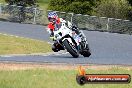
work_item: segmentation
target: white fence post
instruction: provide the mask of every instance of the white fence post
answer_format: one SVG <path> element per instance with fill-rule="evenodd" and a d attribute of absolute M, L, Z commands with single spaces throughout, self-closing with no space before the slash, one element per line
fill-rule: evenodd
<path fill-rule="evenodd" d="M 0 2 L 0 15 L 2 12 L 2 4 Z"/>
<path fill-rule="evenodd" d="M 106 25 L 107 25 L 107 32 L 109 30 L 109 26 L 110 20 L 115 19 L 113 18 L 108 18 L 108 21 Z"/>
<path fill-rule="evenodd" d="M 34 17 L 33 24 L 36 24 L 36 18 L 37 12 L 37 8 L 34 8 Z"/>
<path fill-rule="evenodd" d="M 71 24 L 73 21 L 73 17 L 74 13 L 69 13 L 67 14 L 71 14 Z"/>
<path fill-rule="evenodd" d="M 109 17 L 106 25 L 107 25 L 107 32 L 109 29 L 109 22 L 110 18 Z"/>

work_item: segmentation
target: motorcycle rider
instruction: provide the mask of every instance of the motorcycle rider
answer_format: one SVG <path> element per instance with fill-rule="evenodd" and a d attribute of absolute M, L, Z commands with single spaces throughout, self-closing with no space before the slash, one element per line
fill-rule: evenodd
<path fill-rule="evenodd" d="M 60 18 L 58 18 L 58 16 L 56 12 L 49 12 L 48 15 L 49 24 L 48 25 L 48 30 L 46 30 L 50 33 L 50 37 L 53 37 L 54 35 L 54 30 L 57 30 L 58 26 L 60 23 Z"/>
<path fill-rule="evenodd" d="M 91 54 L 91 52 L 90 52 L 86 38 L 86 37 L 82 31 L 79 31 L 78 27 L 77 26 L 72 24 L 71 22 L 67 21 L 66 21 L 63 19 L 58 17 L 57 13 L 55 12 L 49 12 L 48 15 L 49 24 L 48 25 L 48 30 L 47 30 L 50 34 L 51 37 L 53 37 L 53 41 L 54 41 L 53 45 L 52 46 L 52 50 L 55 52 L 57 52 L 61 50 L 65 50 L 66 49 L 66 45 L 62 45 L 67 43 L 62 43 L 64 42 L 60 40 L 62 39 L 59 40 L 59 38 L 54 39 L 56 36 L 57 35 L 54 36 L 54 31 L 55 33 L 60 31 L 59 29 L 64 27 L 64 30 L 61 31 L 61 34 L 58 34 L 61 36 L 62 35 L 63 31 L 65 32 L 63 33 L 67 32 L 67 30 L 65 31 L 65 29 L 66 29 L 70 30 L 69 29 L 73 31 L 69 31 L 73 34 L 71 35 L 70 33 L 70 37 L 73 37 L 70 39 L 74 40 L 72 39 L 76 40 L 72 42 L 74 42 L 73 46 L 69 46 L 75 48 L 73 49 L 74 51 L 76 47 L 77 51 L 78 52 L 85 57 L 89 57 Z M 57 30 L 58 30 L 58 31 L 55 31 Z M 71 49 L 70 51 L 72 51 Z M 73 57 L 75 57 L 74 55 Z"/>
<path fill-rule="evenodd" d="M 57 13 L 53 11 L 54 12 L 49 12 L 48 15 L 49 24 L 48 25 L 48 30 L 46 30 L 50 33 L 50 37 L 53 37 L 54 35 L 54 31 L 57 30 L 58 30 L 60 22 L 62 22 L 60 21 L 64 19 L 58 17 Z M 75 39 L 75 41 L 81 42 L 81 33 L 76 25 L 70 24 L 72 25 L 70 29 L 72 30 L 72 34 L 74 39 Z M 57 44 L 58 42 L 59 41 L 55 41 L 54 44 Z M 79 48 L 78 47 L 78 49 L 79 49 Z"/>
<path fill-rule="evenodd" d="M 59 18 L 56 12 L 54 10 L 53 12 L 49 12 L 48 15 L 49 24 L 48 25 L 48 30 L 46 30 L 50 33 L 50 37 L 52 37 L 54 34 L 54 30 L 57 30 L 59 28 L 60 20 L 61 19 L 63 18 Z M 72 25 L 72 28 L 71 28 L 73 32 L 74 33 L 75 32 L 78 36 L 80 33 L 80 32 L 76 25 Z"/>

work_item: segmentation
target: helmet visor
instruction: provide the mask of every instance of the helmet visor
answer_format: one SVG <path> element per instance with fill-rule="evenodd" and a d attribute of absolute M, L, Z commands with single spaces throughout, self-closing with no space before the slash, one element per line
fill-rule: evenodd
<path fill-rule="evenodd" d="M 50 22 L 54 22 L 55 20 L 55 18 L 48 18 Z"/>

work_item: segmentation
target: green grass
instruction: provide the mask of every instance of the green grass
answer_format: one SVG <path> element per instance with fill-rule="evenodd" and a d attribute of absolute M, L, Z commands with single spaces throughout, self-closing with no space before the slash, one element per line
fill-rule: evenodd
<path fill-rule="evenodd" d="M 33 40 L 21 38 L 18 38 L 9 36 L 1 35 L 0 33 L 0 54 L 3 54 L 1 55 L 6 54 L 23 54 L 38 53 L 42 53 L 51 52 L 51 45 L 46 42 L 43 41 Z"/>
<path fill-rule="evenodd" d="M 78 85 L 76 82 L 76 77 L 77 71 L 75 70 L 54 70 L 38 69 L 33 69 L 31 70 L 25 70 L 9 71 L 5 71 L 1 70 L 0 73 L 0 88 L 132 88 L 132 83 L 128 84 L 87 84 L 83 86 Z M 131 74 L 132 76 L 132 70 L 127 70 L 115 68 L 107 70 L 92 70 L 88 69 L 87 72 L 87 73 L 91 74 L 92 73 L 99 73 L 99 74 L 103 73 L 107 74 L 106 73 L 124 73 Z"/>

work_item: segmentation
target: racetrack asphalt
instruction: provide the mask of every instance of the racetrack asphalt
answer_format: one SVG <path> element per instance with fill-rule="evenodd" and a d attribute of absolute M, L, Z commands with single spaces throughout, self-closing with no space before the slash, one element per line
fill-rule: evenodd
<path fill-rule="evenodd" d="M 87 38 L 92 54 L 89 58 L 84 58 L 81 54 L 79 58 L 71 58 L 73 57 L 69 54 L 52 54 L 47 56 L 43 55 L 36 55 L 18 56 L 9 56 L 5 57 L 1 56 L 0 59 L 0 61 L 4 61 L 29 62 L 48 63 L 58 63 L 77 64 L 101 64 L 120 65 L 132 65 L 132 35 L 123 34 L 111 33 L 106 32 L 90 31 L 83 31 L 85 34 Z M 46 30 L 46 26 L 28 24 L 24 24 L 5 22 L 0 22 L 0 33 L 12 35 L 34 39 L 51 42 L 49 39 L 49 36 Z"/>

